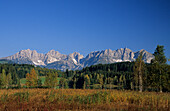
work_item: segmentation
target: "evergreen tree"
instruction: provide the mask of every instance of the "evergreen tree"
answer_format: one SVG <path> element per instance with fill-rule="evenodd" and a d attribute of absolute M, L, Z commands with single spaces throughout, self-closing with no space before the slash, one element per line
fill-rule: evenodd
<path fill-rule="evenodd" d="M 122 74 L 119 78 L 119 89 L 122 89 L 123 83 L 123 76 Z"/>
<path fill-rule="evenodd" d="M 164 54 L 164 46 L 157 45 L 157 47 L 153 55 L 156 57 L 152 60 L 151 64 L 152 62 L 152 77 L 151 77 L 153 80 L 151 84 L 157 87 L 157 90 L 158 88 L 161 93 L 164 85 L 164 83 L 168 83 L 166 81 L 166 74 L 167 74 L 165 70 L 166 66 L 166 64 L 167 60 Z"/>
<path fill-rule="evenodd" d="M 126 78 L 124 74 L 123 79 L 123 89 L 126 89 L 127 85 L 126 82 Z"/>
<path fill-rule="evenodd" d="M 114 85 L 117 85 L 118 83 L 118 79 L 116 75 L 113 80 Z"/>
<path fill-rule="evenodd" d="M 142 92 L 143 90 L 143 77 L 145 70 L 145 64 L 143 60 L 142 61 L 143 56 L 141 52 L 140 54 L 136 60 L 135 62 L 134 69 L 134 78 L 136 82 L 136 85 L 139 86 L 139 91 Z"/>
<path fill-rule="evenodd" d="M 41 78 L 38 78 L 38 83 L 37 83 L 39 87 L 42 86 L 42 82 Z"/>
<path fill-rule="evenodd" d="M 73 89 L 76 89 L 76 81 L 77 83 L 76 78 L 74 78 L 73 83 Z"/>
<path fill-rule="evenodd" d="M 164 51 L 164 49 L 165 51 L 164 46 L 157 45 L 157 47 L 153 55 L 156 57 L 152 60 L 152 63 L 159 63 L 161 65 L 166 64 L 167 60 L 165 56 Z"/>

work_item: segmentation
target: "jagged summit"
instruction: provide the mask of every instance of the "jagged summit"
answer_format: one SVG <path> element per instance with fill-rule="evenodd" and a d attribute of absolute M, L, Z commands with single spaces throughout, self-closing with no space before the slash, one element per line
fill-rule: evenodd
<path fill-rule="evenodd" d="M 133 52 L 131 49 L 127 48 L 119 48 L 121 49 L 114 50 L 108 49 L 100 51 L 94 51 L 90 53 L 85 57 L 79 53 L 78 52 L 74 52 L 68 55 L 62 54 L 57 51 L 56 51 L 53 49 L 48 52 L 45 54 L 39 53 L 35 50 L 25 49 L 27 50 L 22 50 L 11 56 L 5 57 L 0 59 L 5 59 L 10 60 L 16 63 L 23 64 L 32 64 L 38 66 L 43 66 L 49 68 L 54 68 L 60 70 L 64 70 L 68 69 L 73 70 L 80 69 L 84 67 L 93 65 L 98 64 L 105 64 L 118 62 L 133 61 L 138 57 L 141 52 L 143 53 L 143 59 L 146 63 L 150 63 L 151 59 L 155 58 L 154 57 L 152 54 L 143 49 L 139 50 L 141 51 Z"/>

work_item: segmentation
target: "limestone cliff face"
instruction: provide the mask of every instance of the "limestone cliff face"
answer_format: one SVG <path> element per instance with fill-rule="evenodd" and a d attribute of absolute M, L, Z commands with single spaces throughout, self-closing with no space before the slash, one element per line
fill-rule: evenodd
<path fill-rule="evenodd" d="M 83 63 L 84 67 L 86 66 L 90 66 L 92 65 L 102 63 L 100 64 L 105 64 L 118 62 L 133 61 L 138 57 L 140 52 L 143 52 L 143 59 L 146 63 L 150 63 L 152 61 L 150 60 L 154 58 L 154 56 L 152 54 L 144 50 L 138 51 L 139 52 L 134 52 L 131 50 L 127 48 L 123 48 L 115 50 L 112 51 L 111 49 L 107 49 L 102 51 L 98 51 L 92 52 L 85 57 L 82 61 L 82 65 Z"/>
<path fill-rule="evenodd" d="M 93 65 L 98 64 L 106 64 L 118 62 L 133 61 L 138 57 L 141 52 L 143 53 L 143 59 L 146 63 L 150 63 L 151 61 L 154 57 L 152 54 L 143 49 L 139 51 L 135 52 L 127 48 L 123 48 L 115 50 L 108 49 L 100 51 L 95 51 L 90 53 L 85 57 L 79 53 L 77 52 L 72 53 L 68 55 L 60 54 L 58 51 L 52 50 L 45 54 L 39 53 L 36 52 L 38 51 L 28 49 L 26 50 L 22 50 L 15 54 L 14 55 L 2 58 L 0 59 L 5 59 L 10 60 L 16 63 L 23 64 L 31 64 L 39 66 L 43 66 L 49 68 L 54 68 L 60 70 L 64 70 L 68 69 L 73 70 L 80 69 L 84 67 Z"/>
<path fill-rule="evenodd" d="M 34 49 L 33 51 L 29 49 L 25 50 L 22 50 L 15 54 L 11 56 L 6 57 L 3 59 L 11 60 L 17 63 L 22 64 L 27 64 L 42 65 L 46 65 L 43 63 L 44 55 L 45 54 L 37 53 Z"/>

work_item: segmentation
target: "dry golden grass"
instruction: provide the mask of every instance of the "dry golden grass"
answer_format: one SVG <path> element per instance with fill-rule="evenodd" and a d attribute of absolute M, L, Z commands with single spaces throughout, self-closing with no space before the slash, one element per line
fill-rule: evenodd
<path fill-rule="evenodd" d="M 57 90 L 51 89 L 40 89 L 36 88 L 38 89 L 18 89 L 0 90 L 0 111 L 2 110 L 13 111 L 23 111 L 28 110 L 33 111 L 37 111 L 44 110 L 42 111 L 74 110 L 110 110 L 135 110 L 133 111 L 140 110 L 157 110 L 155 111 L 165 110 L 169 111 L 170 107 L 170 94 L 168 93 L 145 92 L 141 93 L 133 91 L 129 91 L 107 90 L 92 90 L 88 89 L 84 90 L 80 89 L 55 89 Z"/>

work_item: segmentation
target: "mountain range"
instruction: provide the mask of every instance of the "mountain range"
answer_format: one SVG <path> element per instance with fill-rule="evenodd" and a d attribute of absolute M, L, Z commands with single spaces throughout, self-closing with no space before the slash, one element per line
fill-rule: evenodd
<path fill-rule="evenodd" d="M 77 52 L 72 53 L 68 55 L 62 54 L 57 51 L 53 50 L 50 50 L 49 52 L 45 54 L 39 53 L 35 50 L 29 50 L 31 49 L 23 50 L 22 50 L 11 56 L 0 58 L 2 60 L 9 60 L 15 63 L 22 64 L 32 64 L 36 66 L 42 66 L 47 68 L 51 68 L 64 71 L 67 69 L 72 70 L 83 69 L 81 68 L 85 67 L 98 64 L 106 64 L 118 62 L 133 61 L 138 57 L 141 52 L 143 53 L 143 58 L 144 62 L 149 63 L 152 61 L 150 60 L 154 58 L 154 56 L 152 54 L 143 49 L 139 51 L 135 52 L 127 48 L 119 48 L 121 49 L 114 50 L 108 49 L 100 51 L 95 51 L 90 53 L 85 57 L 79 53 Z"/>

